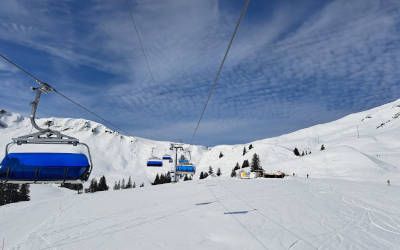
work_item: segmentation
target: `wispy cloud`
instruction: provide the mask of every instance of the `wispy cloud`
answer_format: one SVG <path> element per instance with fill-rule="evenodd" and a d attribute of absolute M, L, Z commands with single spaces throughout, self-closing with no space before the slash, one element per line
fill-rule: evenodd
<path fill-rule="evenodd" d="M 3 0 L 0 4 L 0 49 L 68 94 L 136 135 L 162 139 L 177 138 L 187 140 L 198 116 L 240 10 L 241 2 L 205 0 L 201 1 L 165 0 L 135 0 L 111 2 L 103 1 L 43 1 L 39 2 Z M 351 1 L 338 0 L 328 1 L 307 0 L 287 2 L 254 0 L 242 25 L 229 57 L 220 82 L 200 129 L 201 142 L 211 144 L 222 142 L 242 142 L 259 137 L 275 135 L 320 122 L 325 122 L 345 114 L 374 106 L 398 98 L 400 91 L 398 87 L 400 58 L 399 42 L 400 4 L 396 1 L 355 0 Z M 21 90 L 27 83 L 15 70 L 0 62 L 0 75 L 4 83 L 0 87 L 2 104 L 21 111 L 21 102 L 5 91 L 11 89 L 26 99 L 29 94 Z M 82 112 L 50 95 L 43 102 L 56 102 L 43 111 L 43 115 L 83 116 Z M 151 79 L 128 11 L 134 14 L 155 79 Z M 223 120 L 232 121 L 228 128 L 218 127 Z M 214 136 L 214 131 L 220 131 L 219 136 Z M 237 134 L 238 130 L 247 132 Z"/>

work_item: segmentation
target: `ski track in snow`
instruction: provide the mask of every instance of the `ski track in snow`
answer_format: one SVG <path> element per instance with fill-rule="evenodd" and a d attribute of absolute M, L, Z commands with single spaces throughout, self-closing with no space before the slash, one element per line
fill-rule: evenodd
<path fill-rule="evenodd" d="M 395 249 L 400 243 L 400 199 L 398 195 L 399 187 L 366 182 L 362 183 L 342 180 L 326 179 L 308 179 L 296 177 L 281 180 L 271 179 L 239 180 L 219 177 L 198 181 L 163 185 L 131 190 L 102 192 L 93 194 L 72 195 L 30 202 L 30 207 L 23 203 L 7 205 L 1 209 L 0 227 L 0 236 L 5 238 L 6 249 L 88 249 L 130 249 L 134 248 L 151 249 L 349 249 Z M 18 221 L 28 221 L 25 225 Z"/>

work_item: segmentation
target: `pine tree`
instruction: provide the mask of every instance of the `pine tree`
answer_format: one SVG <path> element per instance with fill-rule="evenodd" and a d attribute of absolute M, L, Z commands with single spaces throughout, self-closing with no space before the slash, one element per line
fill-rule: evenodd
<path fill-rule="evenodd" d="M 260 160 L 258 155 L 255 153 L 253 156 L 251 163 L 251 172 L 255 172 L 256 171 L 261 170 Z"/>
<path fill-rule="evenodd" d="M 29 185 L 30 184 L 22 184 L 19 189 L 19 196 L 18 201 L 29 201 L 30 199 L 29 192 L 30 194 Z"/>
<path fill-rule="evenodd" d="M 121 185 L 121 189 L 125 189 L 125 180 L 123 177 Z"/>
<path fill-rule="evenodd" d="M 219 176 L 221 176 L 222 172 L 221 174 L 221 169 L 219 168 L 218 167 L 216 175 Z"/>
<path fill-rule="evenodd" d="M 132 186 L 132 188 L 136 188 L 136 183 L 134 182 Z"/>
<path fill-rule="evenodd" d="M 184 177 L 184 181 L 189 181 L 190 180 L 186 174 Z"/>
<path fill-rule="evenodd" d="M 320 148 L 321 151 L 325 150 L 325 147 L 323 143 L 321 146 L 321 150 Z"/>
<path fill-rule="evenodd" d="M 208 174 L 211 175 L 215 172 L 214 171 L 212 167 L 213 166 L 209 166 Z"/>
<path fill-rule="evenodd" d="M 302 156 L 306 155 L 305 154 L 303 150 L 301 157 Z"/>
<path fill-rule="evenodd" d="M 166 183 L 171 183 L 171 176 L 170 172 L 167 172 L 166 177 Z"/>
<path fill-rule="evenodd" d="M 113 190 L 118 190 L 118 185 L 116 181 L 115 182 L 113 188 Z"/>
<path fill-rule="evenodd" d="M 245 168 L 250 166 L 249 161 L 248 160 L 244 160 L 242 166 L 242 168 Z"/>
<path fill-rule="evenodd" d="M 102 176 L 99 181 L 98 187 L 98 191 L 107 191 L 109 188 L 106 181 L 106 177 L 104 176 Z"/>
<path fill-rule="evenodd" d="M 128 189 L 132 188 L 132 182 L 131 177 L 129 177 L 126 187 L 126 189 Z"/>
<path fill-rule="evenodd" d="M 204 172 L 204 176 L 203 174 L 204 179 L 208 177 L 210 175 L 206 172 Z"/>
<path fill-rule="evenodd" d="M 144 183 L 143 182 L 140 186 L 140 187 L 144 187 Z"/>
<path fill-rule="evenodd" d="M 153 185 L 157 185 L 160 184 L 160 179 L 159 174 L 157 174 L 153 183 Z"/>
<path fill-rule="evenodd" d="M 246 148 L 245 146 L 243 149 L 243 156 L 247 153 Z"/>
<path fill-rule="evenodd" d="M 249 150 L 253 149 L 253 145 L 251 143 L 249 146 Z"/>
<path fill-rule="evenodd" d="M 236 173 L 235 168 L 233 168 L 231 174 L 232 179 L 234 177 L 236 177 Z"/>
<path fill-rule="evenodd" d="M 237 162 L 234 168 L 234 170 L 239 170 L 240 168 L 240 166 L 238 162 Z"/>
<path fill-rule="evenodd" d="M 161 174 L 160 177 L 160 184 L 165 184 L 166 182 L 166 178 L 164 174 Z"/>
<path fill-rule="evenodd" d="M 96 179 L 94 177 L 91 181 L 89 188 L 89 192 L 93 193 L 97 191 L 98 191 L 98 183 Z"/>
<path fill-rule="evenodd" d="M 201 172 L 199 178 L 200 179 L 204 179 L 204 174 L 205 173 Z"/>
<path fill-rule="evenodd" d="M 117 186 L 117 189 L 120 190 L 121 188 L 121 183 L 119 179 Z"/>
<path fill-rule="evenodd" d="M 298 149 L 297 148 L 296 146 L 294 150 L 293 151 L 293 152 L 295 156 L 300 156 L 300 153 Z"/>
<path fill-rule="evenodd" d="M 219 158 L 222 158 L 224 156 L 222 152 L 221 153 L 220 151 Z"/>

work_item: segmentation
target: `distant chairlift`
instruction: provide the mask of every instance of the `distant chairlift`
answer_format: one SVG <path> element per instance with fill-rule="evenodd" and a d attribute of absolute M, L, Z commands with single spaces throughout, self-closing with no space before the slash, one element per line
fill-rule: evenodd
<path fill-rule="evenodd" d="M 169 161 L 169 163 L 172 163 L 173 161 L 173 157 L 172 159 L 171 155 L 165 154 L 164 156 L 163 154 L 162 160 Z"/>
<path fill-rule="evenodd" d="M 163 165 L 163 160 L 155 156 L 154 157 L 153 151 L 154 153 L 154 146 L 152 149 L 152 154 L 151 158 L 148 159 L 147 163 L 147 167 L 162 167 Z"/>
<path fill-rule="evenodd" d="M 92 163 L 89 147 L 75 138 L 62 134 L 58 131 L 42 128 L 37 125 L 35 120 L 36 112 L 40 99 L 41 93 L 48 93 L 53 91 L 52 87 L 47 84 L 40 82 L 40 87 L 33 89 L 37 92 L 35 99 L 32 103 L 32 114 L 30 118 L 32 125 L 38 132 L 31 134 L 13 138 L 11 143 L 7 144 L 5 157 L 0 164 L 0 183 L 82 183 L 88 180 L 93 166 Z M 87 155 L 80 153 L 61 153 L 39 152 L 10 153 L 9 151 L 12 145 L 24 145 L 29 144 L 34 145 L 38 144 L 55 145 L 64 145 L 81 146 L 85 147 L 87 151 Z"/>
<path fill-rule="evenodd" d="M 196 168 L 189 160 L 185 158 L 180 158 L 178 162 L 179 163 L 176 167 L 176 173 L 179 174 L 194 174 L 196 172 Z"/>

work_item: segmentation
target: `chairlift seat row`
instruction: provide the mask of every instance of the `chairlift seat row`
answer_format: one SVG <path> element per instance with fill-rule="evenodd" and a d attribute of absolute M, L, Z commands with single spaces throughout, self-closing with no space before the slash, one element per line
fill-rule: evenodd
<path fill-rule="evenodd" d="M 193 165 L 177 165 L 176 168 L 176 172 L 187 173 L 195 173 L 196 169 L 197 168 Z"/>
<path fill-rule="evenodd" d="M 25 183 L 34 182 L 84 182 L 89 178 L 90 164 L 86 155 L 78 153 L 9 153 L 3 160 L 0 165 L 0 181 L 5 182 L 27 182 Z"/>
<path fill-rule="evenodd" d="M 147 166 L 150 167 L 161 167 L 163 166 L 163 162 L 161 160 L 157 159 L 152 159 L 147 161 Z"/>
<path fill-rule="evenodd" d="M 32 105 L 32 111 L 30 119 L 32 125 L 38 132 L 14 138 L 6 147 L 6 154 L 0 165 L 0 182 L 13 183 L 81 183 L 88 180 L 93 167 L 90 150 L 87 144 L 79 142 L 78 139 L 48 128 L 40 128 L 35 121 L 37 108 L 40 100 L 41 94 L 55 91 L 51 86 L 39 81 L 40 87 L 32 89 L 36 91 L 36 95 Z M 74 146 L 85 146 L 88 155 L 78 153 L 59 153 L 39 152 L 9 153 L 9 149 L 14 145 L 22 146 L 20 145 L 32 144 L 36 145 L 40 144 Z"/>
<path fill-rule="evenodd" d="M 169 155 L 165 155 L 161 158 L 164 160 L 172 160 L 172 157 Z"/>

